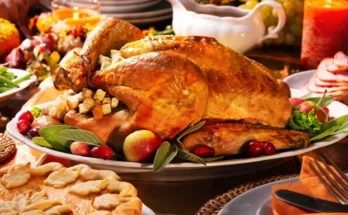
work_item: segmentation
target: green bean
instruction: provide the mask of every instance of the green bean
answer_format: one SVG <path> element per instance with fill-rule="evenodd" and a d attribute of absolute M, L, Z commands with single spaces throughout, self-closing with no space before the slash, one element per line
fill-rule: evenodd
<path fill-rule="evenodd" d="M 2 93 L 10 90 L 13 88 L 7 87 L 0 87 L 0 93 Z"/>
<path fill-rule="evenodd" d="M 0 82 L 4 82 L 5 83 L 9 86 L 15 87 L 19 87 L 18 84 L 12 82 L 12 81 L 1 75 L 0 76 Z"/>
<path fill-rule="evenodd" d="M 16 79 L 12 81 L 13 84 L 17 84 L 17 85 L 24 81 L 29 79 L 29 78 L 33 75 L 29 73 L 29 74 L 26 75 Z"/>

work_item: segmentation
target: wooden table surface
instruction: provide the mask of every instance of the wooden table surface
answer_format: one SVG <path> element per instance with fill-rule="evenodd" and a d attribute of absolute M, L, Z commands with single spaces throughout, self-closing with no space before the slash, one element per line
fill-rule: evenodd
<path fill-rule="evenodd" d="M 188 215 L 193 214 L 207 201 L 217 195 L 225 192 L 241 184 L 267 177 L 276 175 L 293 174 L 298 173 L 300 165 L 297 157 L 293 157 L 282 160 L 283 162 L 269 169 L 258 171 L 245 175 L 196 181 L 174 182 L 152 182 L 130 181 L 138 189 L 140 198 L 151 208 L 158 214 L 181 214 Z M 246 55 L 264 64 L 273 70 L 280 71 L 284 69 L 284 65 L 289 65 L 290 69 L 295 71 L 299 69 L 298 51 L 295 50 L 283 51 L 268 49 L 258 49 Z M 30 87 L 23 93 L 18 94 L 14 97 L 3 104 L 0 110 L 9 117 L 12 118 L 22 106 L 36 91 L 35 87 Z M 320 151 L 328 153 L 341 167 L 348 167 L 348 159 L 345 158 L 348 152 L 348 143 L 339 143 L 320 149 Z M 18 152 L 16 156 L 11 162 L 20 162 L 37 160 L 42 154 L 35 151 L 19 143 L 18 146 Z M 312 152 L 311 155 L 315 157 L 317 152 Z M 50 161 L 55 159 L 49 156 Z"/>

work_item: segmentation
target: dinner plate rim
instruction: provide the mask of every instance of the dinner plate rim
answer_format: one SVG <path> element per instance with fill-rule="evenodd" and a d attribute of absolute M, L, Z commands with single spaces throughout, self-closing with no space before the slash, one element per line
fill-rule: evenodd
<path fill-rule="evenodd" d="M 3 102 L 7 99 L 6 98 L 11 96 L 25 89 L 30 85 L 36 82 L 37 81 L 37 77 L 34 75 L 32 75 L 29 79 L 24 81 L 19 84 L 19 88 L 14 88 L 10 90 L 3 93 L 0 93 L 0 100 L 4 99 L 5 100 L 1 102 Z M 8 68 L 7 71 L 12 73 L 17 76 L 17 78 L 23 77 L 24 76 L 31 73 L 24 70 L 11 68 Z"/>
<path fill-rule="evenodd" d="M 305 153 L 326 146 L 330 145 L 342 139 L 348 135 L 347 133 L 344 133 L 333 136 L 330 140 L 317 142 L 306 148 L 297 149 L 283 152 L 279 152 L 273 155 L 264 156 L 249 158 L 242 158 L 225 160 L 210 162 L 205 165 L 194 163 L 189 162 L 173 163 L 167 165 L 166 168 L 167 170 L 174 169 L 194 169 L 224 166 L 244 164 L 263 161 L 289 157 Z M 57 151 L 47 148 L 38 146 L 24 136 L 19 133 L 16 127 L 16 123 L 20 114 L 26 110 L 21 110 L 7 125 L 7 130 L 11 136 L 27 145 L 32 148 L 51 155 L 67 159 L 85 163 L 118 167 L 138 169 L 151 169 L 154 167 L 150 164 L 123 161 L 105 160 L 89 157 L 85 157 Z M 344 113 L 337 116 L 338 117 L 344 114 L 348 114 L 348 107 L 342 103 L 334 101 L 329 107 L 329 109 L 331 105 L 337 105 L 341 108 L 345 109 Z M 306 94 L 302 91 L 292 89 L 293 93 L 294 92 L 300 93 L 301 95 Z M 46 104 L 37 105 L 35 106 L 42 107 L 49 105 L 49 103 L 44 103 Z M 333 110 L 329 112 L 335 113 Z"/>
<path fill-rule="evenodd" d="M 292 84 L 292 80 L 300 76 L 304 76 L 308 78 L 302 82 L 307 83 L 316 70 L 317 69 L 312 69 L 314 70 L 307 70 L 295 73 L 288 76 L 283 79 L 284 82 L 288 84 L 290 88 L 302 90 L 299 88 L 295 88 Z M 305 87 L 303 86 L 305 85 L 301 86 L 301 87 Z"/>
<path fill-rule="evenodd" d="M 285 179 L 280 180 L 271 182 L 258 186 L 239 195 L 231 200 L 225 204 L 219 212 L 218 215 L 225 215 L 223 210 L 225 209 L 226 210 L 228 206 L 234 204 L 237 202 L 242 198 L 243 198 L 248 195 L 250 195 L 254 192 L 256 192 L 267 187 L 272 187 L 273 185 L 289 183 L 293 183 L 299 180 L 299 176 L 296 176 L 296 177 Z M 260 200 L 261 201 L 257 204 L 260 205 L 253 208 L 252 209 L 253 211 L 246 212 L 257 215 L 260 214 L 255 212 L 260 212 L 261 207 L 267 203 L 269 203 L 268 202 L 272 196 L 270 191 L 265 198 Z M 345 174 L 348 176 L 348 173 Z M 254 197 L 253 200 L 255 201 Z"/>
<path fill-rule="evenodd" d="M 145 9 L 153 6 L 160 3 L 163 0 L 154 0 L 152 1 L 136 5 L 126 5 L 114 6 L 109 5 L 105 7 L 101 6 L 100 9 L 101 14 L 109 13 L 126 12 L 135 12 L 140 11 L 143 9 Z"/>

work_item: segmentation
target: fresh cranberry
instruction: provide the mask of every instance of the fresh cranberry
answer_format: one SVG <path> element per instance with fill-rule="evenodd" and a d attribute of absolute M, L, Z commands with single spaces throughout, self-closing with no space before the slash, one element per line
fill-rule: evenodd
<path fill-rule="evenodd" d="M 328 107 L 327 106 L 323 106 L 322 108 L 327 114 L 329 117 L 329 112 L 330 112 Z"/>
<path fill-rule="evenodd" d="M 39 129 L 37 128 L 33 128 L 29 130 L 29 134 L 31 137 L 31 138 L 40 136 L 39 131 Z"/>
<path fill-rule="evenodd" d="M 31 126 L 30 127 L 31 123 L 27 120 L 24 119 L 20 120 L 17 122 L 17 127 L 18 131 L 22 134 L 25 134 L 30 130 Z"/>
<path fill-rule="evenodd" d="M 26 120 L 30 122 L 33 122 L 34 121 L 34 117 L 33 115 L 30 111 L 26 111 L 20 115 L 19 120 Z"/>
<path fill-rule="evenodd" d="M 264 152 L 263 151 L 264 146 L 262 142 L 257 141 L 253 141 L 251 142 L 250 142 L 247 149 L 248 151 L 248 156 L 251 157 L 255 157 L 260 155 Z"/>
<path fill-rule="evenodd" d="M 275 148 L 274 144 L 268 142 L 264 142 L 263 149 L 264 154 L 267 155 L 272 155 L 276 153 L 276 146 Z"/>
<path fill-rule="evenodd" d="M 86 143 L 78 141 L 73 142 L 70 146 L 70 150 L 72 154 L 83 156 L 88 156 L 89 154 L 89 150 L 90 152 L 88 145 Z"/>
<path fill-rule="evenodd" d="M 92 156 L 97 158 L 108 159 L 112 159 L 113 155 L 114 157 L 114 153 L 113 151 L 110 147 L 106 146 L 96 146 L 98 147 L 94 147 L 91 151 Z"/>
<path fill-rule="evenodd" d="M 210 157 L 214 157 L 215 155 L 215 150 L 212 148 L 208 146 L 204 145 L 199 145 L 201 146 L 197 146 L 193 151 L 194 154 L 198 156 L 203 158 Z"/>

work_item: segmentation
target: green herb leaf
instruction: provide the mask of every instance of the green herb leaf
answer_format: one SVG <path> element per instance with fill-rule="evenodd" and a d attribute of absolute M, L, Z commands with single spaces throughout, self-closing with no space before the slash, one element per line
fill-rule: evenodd
<path fill-rule="evenodd" d="M 321 97 L 314 97 L 305 99 L 307 101 L 311 101 L 316 104 L 319 102 L 320 101 L 320 103 L 320 104 L 317 105 L 320 107 L 327 106 L 331 104 L 334 99 L 333 97 L 323 97 L 323 99 L 321 101 L 319 100 L 321 99 Z"/>
<path fill-rule="evenodd" d="M 204 126 L 205 122 L 206 121 L 202 121 L 190 127 L 183 132 L 177 139 L 178 142 L 181 143 L 181 139 L 185 136 L 198 130 Z"/>
<path fill-rule="evenodd" d="M 41 114 L 41 109 L 38 107 L 32 107 L 30 110 L 30 111 L 33 115 L 35 119 L 38 118 Z"/>
<path fill-rule="evenodd" d="M 166 141 L 161 144 L 161 145 L 157 150 L 154 161 L 153 166 L 153 170 L 154 172 L 158 172 L 162 169 L 174 159 L 178 152 L 178 149 L 176 145 L 174 144 L 172 145 L 168 142 Z"/>
<path fill-rule="evenodd" d="M 321 123 L 317 118 L 314 113 L 314 110 L 311 110 L 307 115 L 295 107 L 294 106 L 293 110 L 288 127 L 290 129 L 304 132 L 308 134 L 310 138 L 320 134 L 321 130 Z"/>
<path fill-rule="evenodd" d="M 53 146 L 53 148 L 59 151 L 67 151 L 65 147 L 69 142 L 72 142 L 69 140 L 60 138 L 56 135 L 61 131 L 67 129 L 74 129 L 74 127 L 65 125 L 53 125 L 55 126 L 50 126 L 40 129 L 39 132 L 40 136 L 42 137 Z"/>
<path fill-rule="evenodd" d="M 310 140 L 311 142 L 313 141 L 320 140 L 324 138 L 335 134 L 335 132 L 341 127 L 339 126 L 336 126 L 332 127 L 326 130 L 318 135 L 311 138 Z"/>
<path fill-rule="evenodd" d="M 221 157 L 216 157 L 206 158 L 202 159 L 206 162 L 211 162 L 223 159 L 225 157 L 223 156 L 219 156 Z"/>
<path fill-rule="evenodd" d="M 80 141 L 90 145 L 97 146 L 103 145 L 102 141 L 93 133 L 89 131 L 86 130 L 70 128 L 71 129 L 67 129 L 61 130 L 56 134 L 56 138 L 73 141 Z"/>
<path fill-rule="evenodd" d="M 34 137 L 32 140 L 35 144 L 39 146 L 48 148 L 52 149 L 56 149 L 42 137 Z"/>
<path fill-rule="evenodd" d="M 200 157 L 193 154 L 187 151 L 182 149 L 178 149 L 177 157 L 182 159 L 185 160 L 192 161 L 190 162 L 200 163 L 204 165 L 206 165 L 205 161 L 201 158 Z"/>
<path fill-rule="evenodd" d="M 332 127 L 337 126 L 343 127 L 344 126 L 348 123 L 348 115 L 344 115 L 344 116 L 339 117 L 333 120 L 327 122 L 322 125 L 322 130 L 326 130 Z"/>

